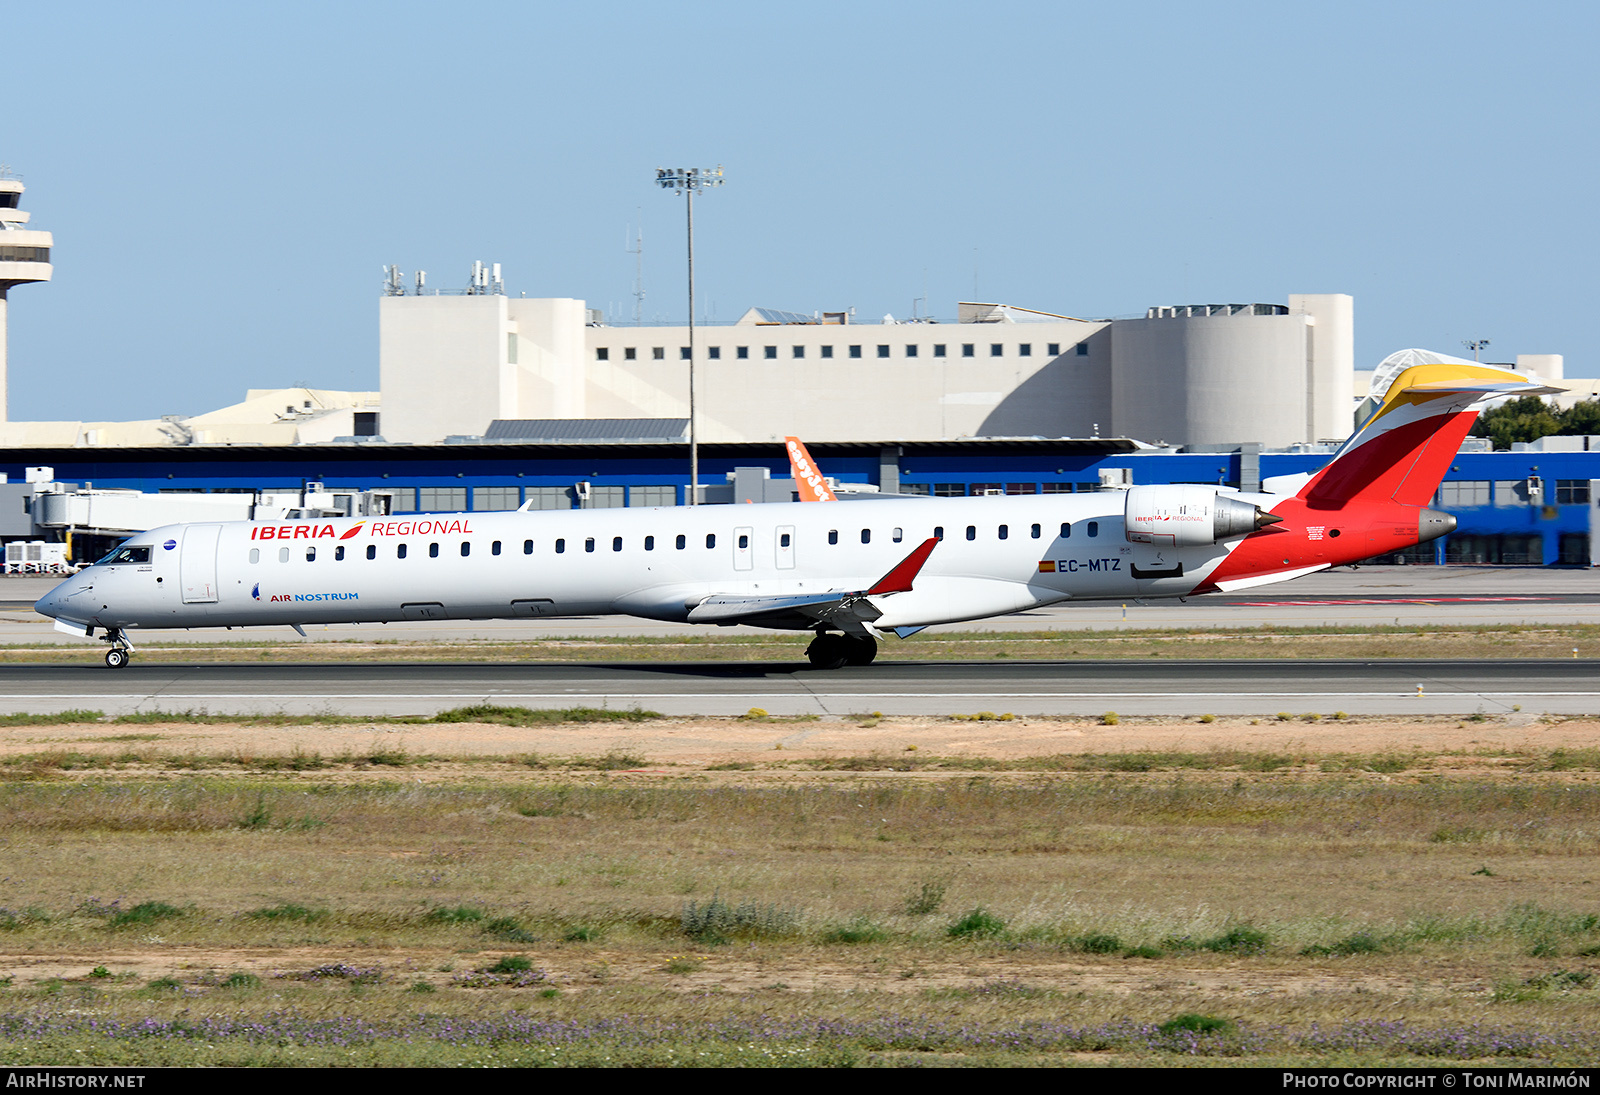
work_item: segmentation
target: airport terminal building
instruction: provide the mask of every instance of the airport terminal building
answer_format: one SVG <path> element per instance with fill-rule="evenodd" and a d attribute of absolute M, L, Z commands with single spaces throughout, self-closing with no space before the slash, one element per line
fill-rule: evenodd
<path fill-rule="evenodd" d="M 776 441 L 793 434 L 817 442 L 940 441 L 979 437 L 1136 437 L 1163 444 L 1214 444 L 1248 439 L 1272 447 L 1347 436 L 1355 382 L 1352 298 L 1341 294 L 1294 294 L 1286 304 L 1237 304 L 1154 307 L 1136 319 L 1086 320 L 1001 304 L 961 302 L 954 322 L 919 321 L 858 324 L 846 312 L 806 314 L 752 307 L 735 323 L 695 328 L 699 437 L 708 442 Z M 388 441 L 422 443 L 487 435 L 493 422 L 552 419 L 666 419 L 687 417 L 690 340 L 687 326 L 609 326 L 579 299 L 518 299 L 497 293 L 415 295 L 394 290 L 380 300 L 379 346 L 383 434 Z"/>

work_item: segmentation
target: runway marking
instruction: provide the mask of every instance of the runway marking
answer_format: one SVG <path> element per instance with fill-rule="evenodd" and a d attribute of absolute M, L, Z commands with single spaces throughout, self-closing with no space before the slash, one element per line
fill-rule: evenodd
<path fill-rule="evenodd" d="M 1379 605 L 1434 605 L 1470 603 L 1550 602 L 1553 598 L 1530 596 L 1516 596 L 1480 597 L 1458 596 L 1453 597 L 1377 598 L 1325 599 L 1262 601 L 1255 600 L 1227 607 L 1305 607 Z"/>

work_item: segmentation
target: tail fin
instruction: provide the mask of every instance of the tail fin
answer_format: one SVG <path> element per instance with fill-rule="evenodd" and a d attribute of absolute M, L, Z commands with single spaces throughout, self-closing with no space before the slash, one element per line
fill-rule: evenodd
<path fill-rule="evenodd" d="M 805 446 L 797 437 L 790 436 L 785 439 L 793 476 L 801 501 L 833 501 L 837 500 Z"/>
<path fill-rule="evenodd" d="M 1311 509 L 1339 509 L 1351 501 L 1391 501 L 1411 506 L 1428 505 L 1485 402 L 1498 396 L 1553 393 L 1563 389 L 1547 387 L 1503 368 L 1465 364 L 1421 364 L 1406 369 L 1394 380 L 1377 410 L 1353 433 L 1330 462 L 1307 482 L 1298 495 Z"/>

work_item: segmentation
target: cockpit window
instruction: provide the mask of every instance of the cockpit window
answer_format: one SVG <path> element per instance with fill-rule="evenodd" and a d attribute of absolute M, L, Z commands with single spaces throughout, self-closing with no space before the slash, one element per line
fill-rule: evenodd
<path fill-rule="evenodd" d="M 151 553 L 152 549 L 149 545 L 135 546 L 124 545 L 117 548 L 101 559 L 97 565 L 149 564 L 151 560 Z"/>

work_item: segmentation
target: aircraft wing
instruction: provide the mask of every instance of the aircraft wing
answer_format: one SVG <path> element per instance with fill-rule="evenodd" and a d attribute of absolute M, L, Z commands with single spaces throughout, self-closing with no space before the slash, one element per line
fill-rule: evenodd
<path fill-rule="evenodd" d="M 909 591 L 915 578 L 939 541 L 930 537 L 867 590 L 805 594 L 712 594 L 689 610 L 688 622 L 727 625 L 739 623 L 772 627 L 809 627 L 815 624 L 829 624 L 849 631 L 861 631 L 883 615 L 871 598 Z"/>
<path fill-rule="evenodd" d="M 780 623 L 801 618 L 817 622 L 844 622 L 849 618 L 864 622 L 877 619 L 882 613 L 866 599 L 865 590 L 843 593 L 833 592 L 819 595 L 767 596 L 728 594 L 708 597 L 689 611 L 688 622 L 728 624 L 764 620 Z"/>

